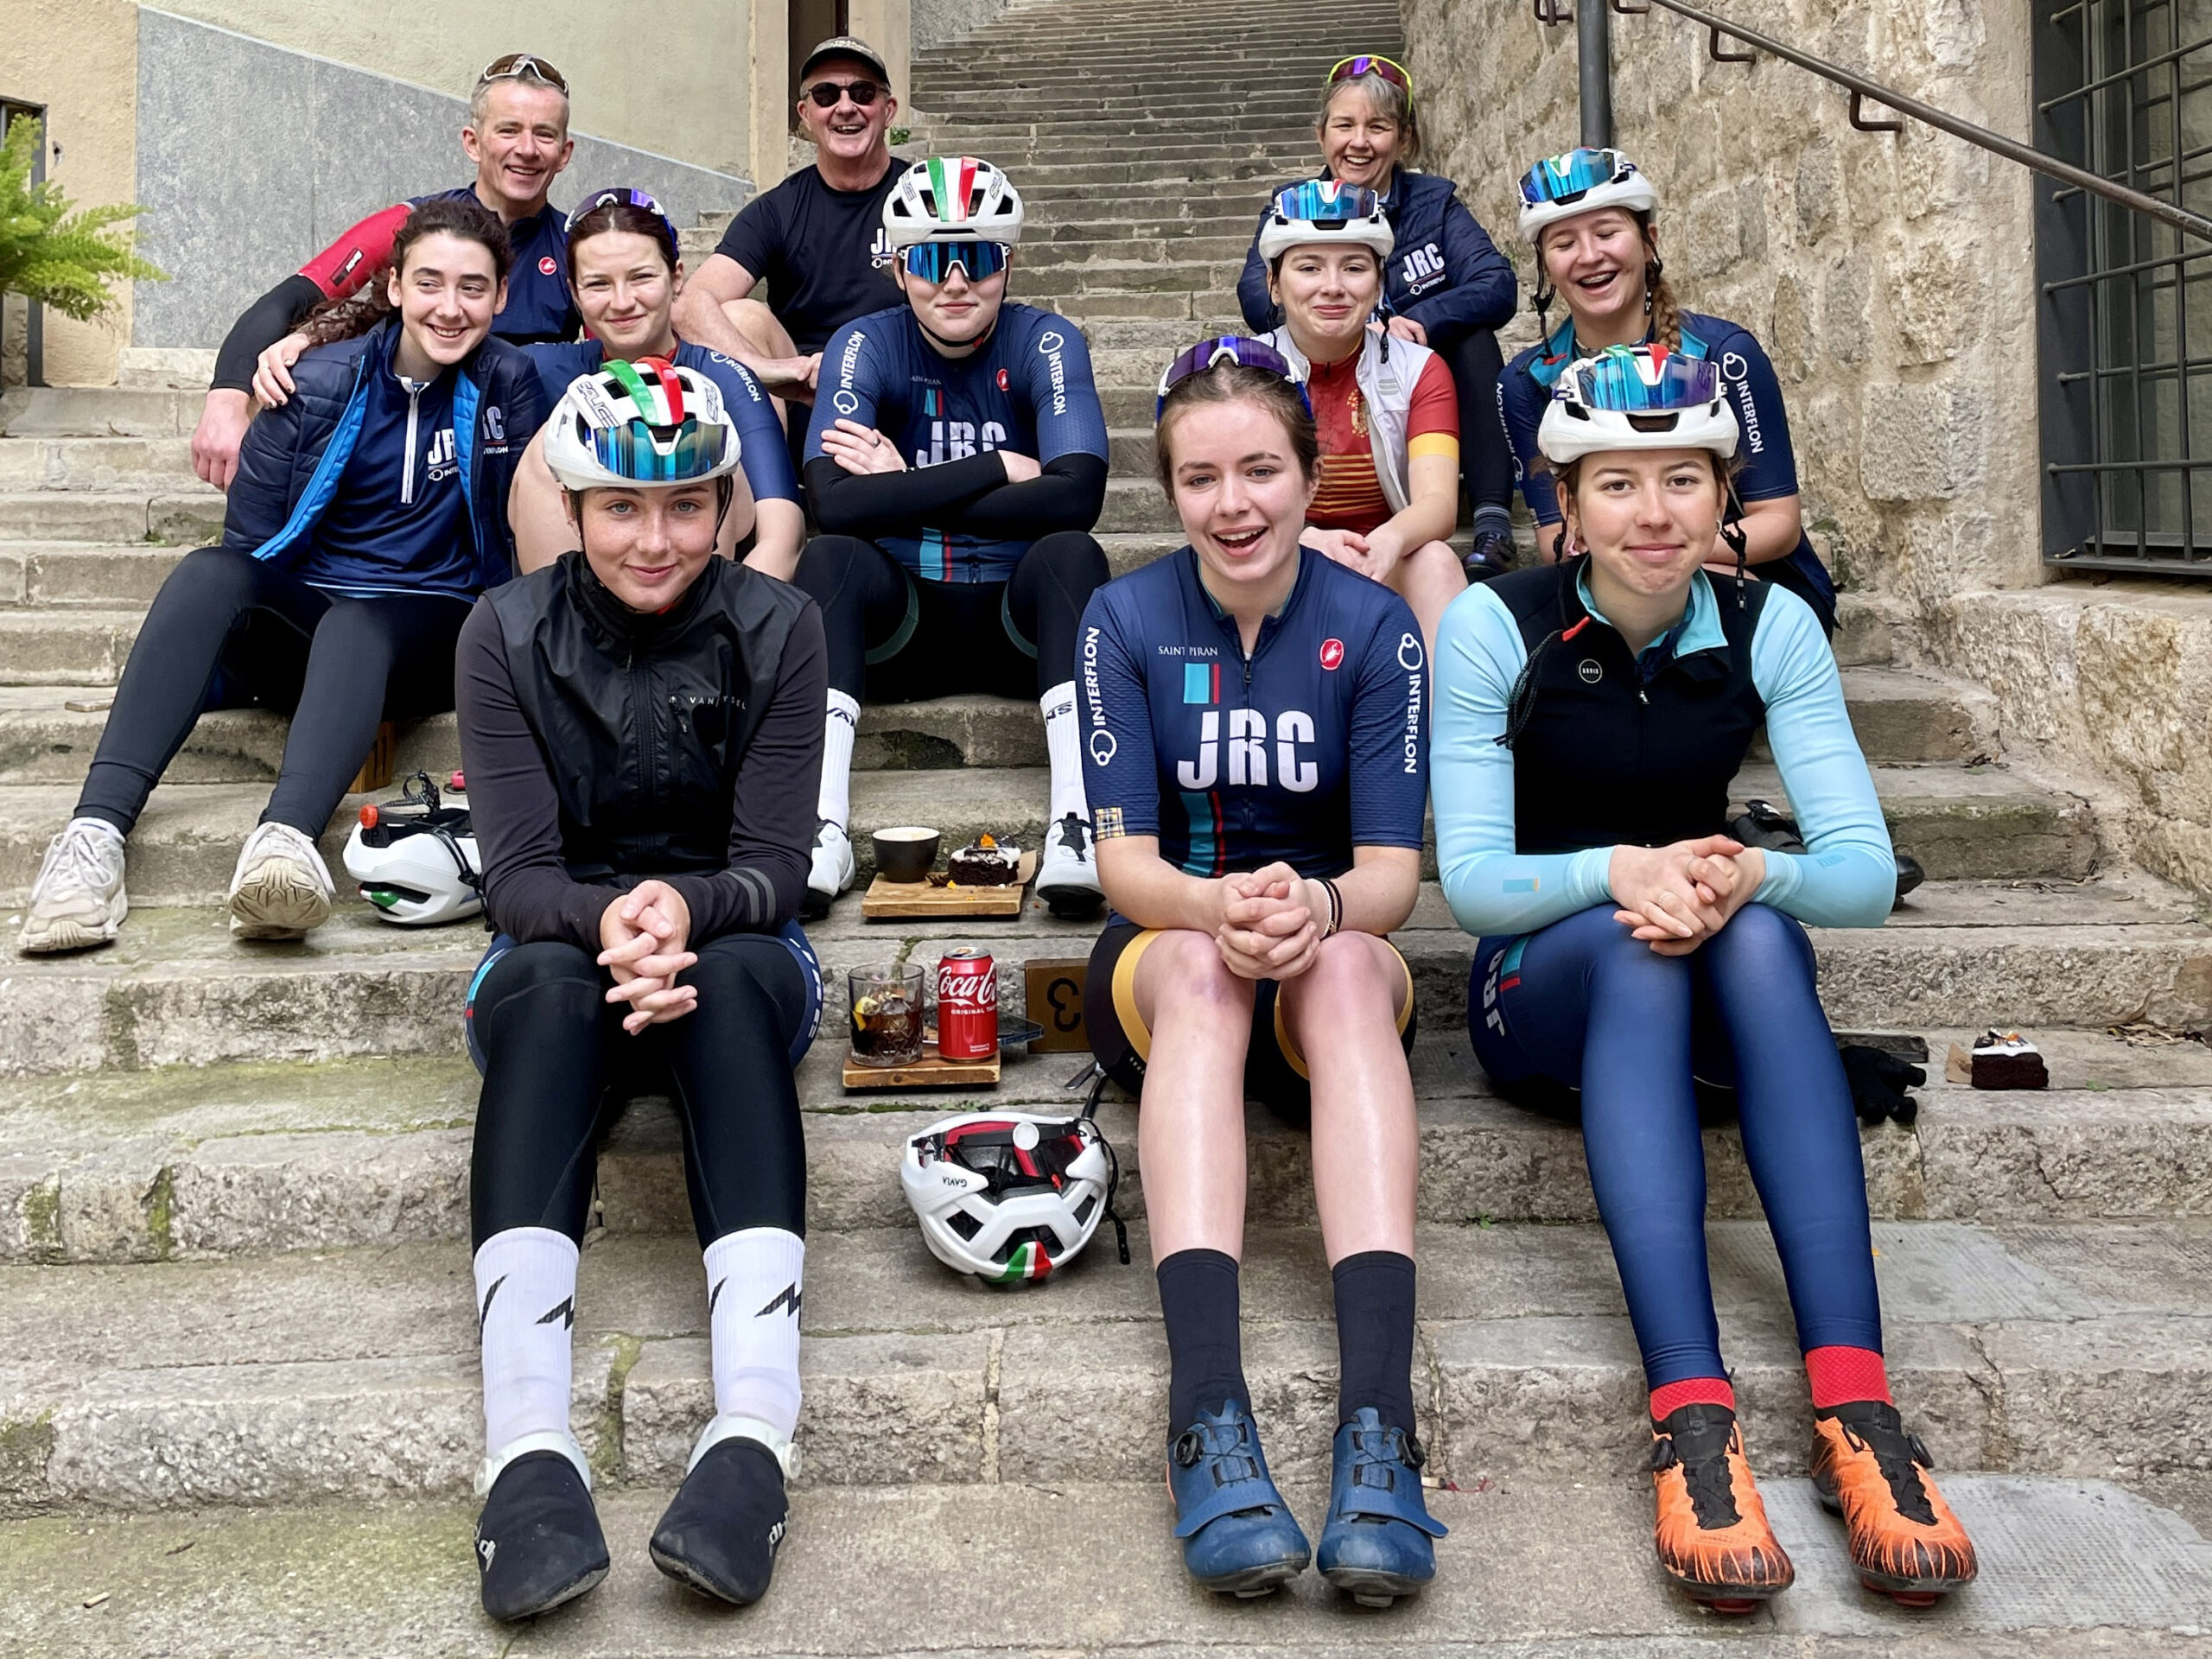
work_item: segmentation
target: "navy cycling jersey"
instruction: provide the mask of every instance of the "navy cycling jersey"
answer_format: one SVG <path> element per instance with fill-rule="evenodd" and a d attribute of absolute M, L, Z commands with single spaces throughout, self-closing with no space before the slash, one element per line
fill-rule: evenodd
<path fill-rule="evenodd" d="M 823 456 L 822 433 L 841 417 L 874 429 L 899 446 L 909 467 L 925 467 L 995 450 L 1007 450 L 1046 463 L 1070 454 L 1108 455 L 1106 427 L 1084 336 L 1076 325 L 1049 311 L 1008 302 L 983 348 L 964 359 L 945 359 L 928 344 L 910 308 L 903 305 L 861 317 L 836 334 L 825 347 L 805 459 Z M 919 524 L 873 538 L 914 575 L 931 581 L 1006 582 L 1033 539 L 971 534 L 957 524 Z"/>
<path fill-rule="evenodd" d="M 429 383 L 410 382 L 390 372 L 369 376 L 359 434 L 334 496 L 316 525 L 297 573 L 314 584 L 362 593 L 386 590 L 474 593 L 475 555 L 463 523 L 464 502 L 454 426 L 455 372 L 448 369 Z"/>
<path fill-rule="evenodd" d="M 741 467 L 755 499 L 777 499 L 798 503 L 800 497 L 783 428 L 777 419 L 772 404 L 750 371 L 728 356 L 688 342 L 679 342 L 672 359 L 676 365 L 691 369 L 715 383 L 740 433 Z M 533 345 L 525 349 L 537 373 L 549 410 L 556 405 L 575 378 L 596 372 L 607 359 L 603 343 L 594 340 Z"/>
<path fill-rule="evenodd" d="M 1777 377 L 1768 356 L 1750 332 L 1734 322 L 1686 311 L 1681 316 L 1681 348 L 1684 354 L 1716 362 L 1735 399 L 1743 465 L 1736 478 L 1738 498 L 1747 503 L 1795 495 L 1800 491 L 1788 418 Z M 1571 317 L 1545 343 L 1522 350 L 1509 365 L 1497 383 L 1500 415 L 1511 445 L 1524 499 L 1541 525 L 1555 525 L 1562 520 L 1553 477 L 1535 467 L 1541 421 L 1560 376 L 1579 355 Z M 1833 626 L 1836 588 L 1808 537 L 1802 536 L 1796 550 L 1778 562 L 1773 575 L 1813 605 L 1824 626 Z"/>
<path fill-rule="evenodd" d="M 1244 657 L 1237 625 L 1204 589 L 1196 554 L 1187 547 L 1099 588 L 1084 614 L 1077 664 L 1088 798 L 1096 836 L 1157 836 L 1161 857 L 1194 876 L 1211 877 L 1284 861 L 1308 879 L 1341 875 L 1351 868 L 1356 846 L 1421 847 L 1427 788 L 1428 673 L 1418 623 L 1404 600 L 1391 590 L 1306 548 L 1288 601 L 1262 624 L 1251 657 Z"/>
<path fill-rule="evenodd" d="M 564 213 L 548 202 L 534 213 L 506 225 L 513 255 L 505 299 L 493 324 L 493 333 L 514 344 L 565 340 L 575 333 L 581 321 L 571 291 Z M 416 202 L 475 196 L 472 185 L 416 199 Z"/>

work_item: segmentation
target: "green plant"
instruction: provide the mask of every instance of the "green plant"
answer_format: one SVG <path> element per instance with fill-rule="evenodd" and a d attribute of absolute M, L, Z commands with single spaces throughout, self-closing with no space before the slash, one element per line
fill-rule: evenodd
<path fill-rule="evenodd" d="M 902 126 L 894 126 L 888 130 L 887 138 L 889 144 L 893 147 L 900 146 L 908 143 L 912 137 L 911 129 Z"/>
<path fill-rule="evenodd" d="M 57 183 L 31 183 L 31 173 L 42 137 L 41 123 L 19 116 L 0 143 L 0 291 L 18 294 L 79 321 L 91 321 L 112 308 L 118 299 L 110 284 L 117 279 L 167 280 L 167 275 L 134 253 L 130 232 L 115 229 L 143 210 L 127 203 L 77 210 Z"/>

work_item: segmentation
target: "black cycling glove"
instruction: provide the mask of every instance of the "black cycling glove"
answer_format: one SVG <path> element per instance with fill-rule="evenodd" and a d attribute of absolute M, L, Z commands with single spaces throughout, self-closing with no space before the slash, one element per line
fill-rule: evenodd
<path fill-rule="evenodd" d="M 1916 1119 L 1918 1103 L 1907 1090 L 1926 1084 L 1925 1070 L 1900 1056 L 1873 1046 L 1853 1044 L 1840 1049 L 1857 1114 L 1863 1122 L 1871 1125 L 1891 1120 L 1910 1127 Z"/>

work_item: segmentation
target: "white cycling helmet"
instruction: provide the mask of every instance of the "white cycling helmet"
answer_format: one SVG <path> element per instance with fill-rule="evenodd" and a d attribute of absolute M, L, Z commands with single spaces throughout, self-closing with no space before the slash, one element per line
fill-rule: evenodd
<path fill-rule="evenodd" d="M 1262 261 L 1271 265 L 1292 247 L 1313 245 L 1350 245 L 1368 246 L 1379 262 L 1387 259 L 1395 245 L 1395 233 L 1378 194 L 1371 189 L 1327 180 L 1302 181 L 1281 190 L 1272 200 L 1257 238 Z"/>
<path fill-rule="evenodd" d="M 1611 206 L 1635 213 L 1651 213 L 1660 204 L 1656 188 L 1631 160 L 1618 149 L 1580 148 L 1538 162 L 1522 176 L 1519 185 L 1521 205 L 1518 224 L 1522 237 L 1535 246 L 1543 229 L 1553 224 Z"/>
<path fill-rule="evenodd" d="M 1616 346 L 1573 363 L 1560 376 L 1540 425 L 1538 446 L 1548 461 L 1560 467 L 1604 451 L 1704 448 L 1727 459 L 1735 454 L 1740 433 L 1726 385 L 1716 363 L 1653 346 Z"/>
<path fill-rule="evenodd" d="M 907 1139 L 902 1150 L 901 1184 L 931 1251 L 948 1266 L 994 1283 L 1020 1284 L 1044 1279 L 1084 1249 L 1103 1217 L 1111 1217 L 1119 1166 L 1111 1148 L 1090 1116 L 1055 1117 L 1018 1112 L 968 1114 L 945 1118 Z"/>
<path fill-rule="evenodd" d="M 1020 242 L 1025 216 L 1021 198 L 1002 172 L 990 162 L 967 156 L 931 157 L 909 166 L 884 201 L 881 219 L 894 250 L 940 241 L 988 241 L 1012 246 Z"/>
<path fill-rule="evenodd" d="M 612 360 L 572 381 L 545 426 L 544 461 L 558 481 L 570 492 L 593 488 L 670 486 L 720 478 L 736 470 L 741 460 L 740 434 L 715 384 L 700 372 L 653 357 L 634 361 Z"/>
<path fill-rule="evenodd" d="M 426 773 L 418 773 L 404 785 L 400 801 L 364 806 L 344 849 L 343 863 L 349 875 L 359 885 L 360 896 L 385 920 L 406 925 L 424 925 L 472 918 L 482 911 L 480 855 L 465 798 L 444 799 Z"/>

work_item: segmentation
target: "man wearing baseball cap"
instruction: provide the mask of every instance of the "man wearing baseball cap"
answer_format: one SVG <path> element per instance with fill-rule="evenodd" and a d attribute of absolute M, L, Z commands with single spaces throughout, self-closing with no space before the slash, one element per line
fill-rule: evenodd
<path fill-rule="evenodd" d="M 570 294 L 563 216 L 548 203 L 547 193 L 572 156 L 568 83 L 556 68 L 532 53 L 508 53 L 486 64 L 473 86 L 469 122 L 461 130 L 463 149 L 477 169 L 474 182 L 433 195 L 473 196 L 506 225 L 515 255 L 505 302 L 493 324 L 493 334 L 517 345 L 573 338 L 580 321 Z M 203 481 L 227 490 L 253 407 L 252 380 L 261 354 L 294 331 L 316 305 L 354 294 L 384 265 L 399 227 L 425 195 L 382 209 L 358 223 L 240 314 L 219 353 L 215 374 L 191 442 L 194 469 Z M 306 342 L 297 339 L 283 361 L 289 365 Z"/>
<path fill-rule="evenodd" d="M 887 137 L 898 107 L 883 58 L 859 38 L 842 35 L 822 41 L 801 64 L 798 110 L 804 132 L 817 146 L 817 161 L 755 198 L 732 222 L 716 251 L 689 280 L 677 306 L 676 322 L 683 337 L 738 359 L 779 398 L 811 404 L 823 346 L 838 330 L 861 315 L 904 302 L 888 269 L 889 250 L 881 219 L 882 203 L 897 181 Z M 772 296 L 766 305 L 749 296 L 765 281 Z M 803 442 L 806 421 L 791 422 L 792 437 Z"/>

